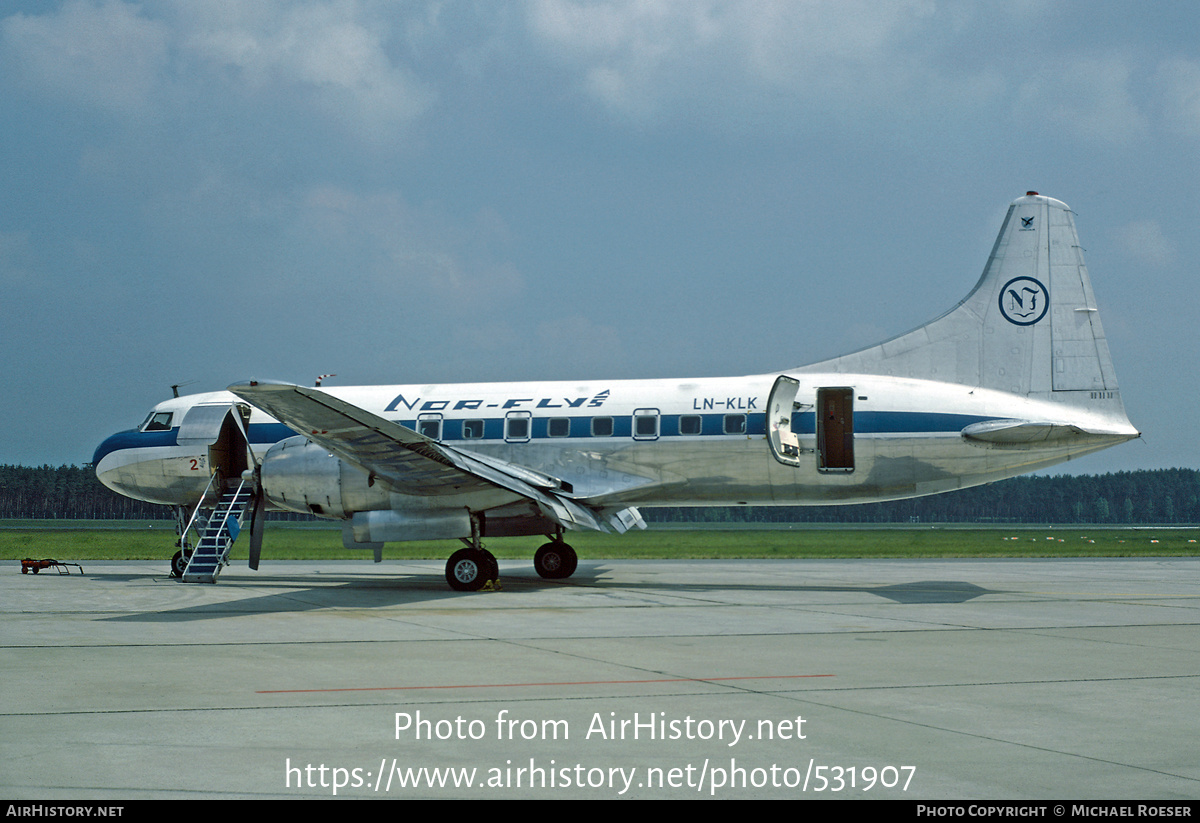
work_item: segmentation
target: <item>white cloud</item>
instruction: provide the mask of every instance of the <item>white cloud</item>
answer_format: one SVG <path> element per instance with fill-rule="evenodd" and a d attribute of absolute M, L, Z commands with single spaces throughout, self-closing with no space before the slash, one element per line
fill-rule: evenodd
<path fill-rule="evenodd" d="M 7 64 L 35 87 L 103 108 L 127 112 L 156 103 L 164 105 L 174 96 L 194 106 L 197 99 L 214 100 L 219 108 L 227 94 L 243 95 L 258 105 L 275 106 L 282 99 L 297 100 L 362 137 L 379 143 L 394 138 L 395 132 L 426 112 L 436 97 L 431 87 L 417 78 L 388 39 L 404 18 L 393 10 L 347 0 L 295 3 L 236 3 L 219 0 L 135 3 L 118 0 L 74 0 L 44 14 L 14 14 L 0 21 L 0 36 Z"/>
<path fill-rule="evenodd" d="M 138 6 L 113 0 L 101 3 L 78 0 L 63 5 L 56 13 L 44 15 L 15 14 L 0 22 L 0 36 L 7 59 L 20 75 L 37 87 L 50 90 L 74 100 L 104 109 L 127 111 L 143 108 L 167 64 L 170 34 L 166 24 L 143 17 Z"/>
<path fill-rule="evenodd" d="M 917 93 L 931 81 L 947 86 L 960 81 L 976 84 L 969 76 L 939 77 L 924 53 L 929 41 L 919 35 L 931 27 L 958 26 L 955 11 L 936 17 L 932 0 L 882 3 L 853 0 L 798 2 L 794 0 L 719 2 L 712 0 L 612 0 L 590 4 L 572 0 L 530 0 L 526 11 L 534 39 L 555 60 L 578 74 L 581 88 L 613 113 L 642 119 L 679 109 L 734 102 L 734 108 L 792 106 L 805 101 L 847 101 L 857 105 L 894 105 L 896 92 Z"/>
<path fill-rule="evenodd" d="M 1152 58 L 1136 45 L 1118 53 L 1087 53 L 1066 29 L 1070 16 L 1054 5 L 1036 0 L 1001 8 L 981 3 L 939 3 L 934 0 L 902 0 L 884 3 L 856 0 L 526 0 L 526 18 L 533 41 L 553 63 L 569 71 L 582 95 L 608 114 L 642 123 L 695 120 L 726 124 L 748 117 L 760 124 L 767 117 L 776 127 L 837 117 L 856 123 L 939 121 L 944 127 L 973 129 L 996 116 L 1017 126 L 1125 147 L 1148 136 L 1150 128 L 1143 69 Z M 1167 61 L 1159 74 L 1172 124 L 1187 133 L 1200 132 L 1200 68 L 1188 61 Z M 1028 59 L 1034 48 L 1046 50 L 1035 60 Z"/>
<path fill-rule="evenodd" d="M 534 0 L 527 9 L 531 30 L 535 38 L 554 58 L 581 73 L 581 81 L 588 94 L 613 111 L 640 116 L 651 113 L 661 91 L 674 92 L 673 88 L 659 89 L 665 74 L 690 61 L 690 54 L 705 47 L 715 34 L 706 3 L 632 2 L 579 3 L 572 0 Z"/>
<path fill-rule="evenodd" d="M 295 4 L 209 2 L 179 8 L 186 21 L 183 48 L 209 66 L 234 72 L 235 85 L 252 94 L 265 94 L 279 89 L 298 90 L 336 119 L 340 119 L 362 135 L 378 141 L 386 140 L 394 130 L 424 113 L 435 97 L 431 89 L 389 54 L 386 41 L 394 25 L 387 16 L 371 14 L 355 2 L 314 2 Z"/>

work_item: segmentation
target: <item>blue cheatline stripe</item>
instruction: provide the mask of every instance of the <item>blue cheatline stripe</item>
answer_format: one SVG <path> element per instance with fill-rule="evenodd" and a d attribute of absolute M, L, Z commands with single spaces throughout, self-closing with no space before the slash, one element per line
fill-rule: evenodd
<path fill-rule="evenodd" d="M 249 425 L 247 433 L 252 446 L 263 445 L 271 445 L 284 439 L 294 436 L 298 433 L 282 423 L 261 423 Z"/>
<path fill-rule="evenodd" d="M 890 412 L 860 411 L 853 414 L 855 434 L 878 434 L 931 433 L 956 434 L 968 425 L 998 418 L 985 416 L 927 412 Z M 766 415 L 760 412 L 745 414 L 745 432 L 726 434 L 726 417 L 737 418 L 742 414 L 660 415 L 658 439 L 685 436 L 719 437 L 761 436 L 766 434 Z M 598 415 L 585 417 L 569 417 L 569 434 L 565 437 L 549 437 L 549 417 L 530 418 L 531 440 L 590 439 L 594 420 L 603 416 L 613 421 L 613 435 L 597 440 L 612 440 L 632 437 L 632 417 L 628 415 Z M 93 458 L 95 465 L 107 454 L 124 449 L 176 445 L 178 428 L 167 431 L 143 432 L 131 430 L 112 435 L 97 448 Z M 483 438 L 466 440 L 462 436 L 463 419 L 443 420 L 442 440 L 467 443 L 504 441 L 504 418 L 469 418 L 483 420 Z M 248 426 L 252 446 L 267 446 L 297 434 L 292 429 L 281 423 L 261 423 Z M 792 424 L 794 432 L 811 435 L 815 433 L 815 413 L 806 412 L 793 414 Z M 681 418 L 700 418 L 700 435 L 681 435 Z M 417 419 L 394 421 L 411 429 L 417 430 Z"/>
<path fill-rule="evenodd" d="M 178 428 L 165 431 L 139 432 L 135 428 L 112 435 L 105 439 L 95 450 L 92 463 L 96 466 L 108 454 L 125 449 L 170 446 L 176 445 Z"/>
<path fill-rule="evenodd" d="M 985 416 L 927 412 L 856 411 L 852 416 L 855 434 L 912 433 L 957 433 L 969 425 L 983 421 L 997 419 L 993 416 Z M 815 413 L 794 413 L 792 420 L 793 431 L 802 434 L 815 434 Z"/>
<path fill-rule="evenodd" d="M 853 417 L 855 434 L 932 433 L 956 434 L 968 425 L 997 418 L 988 416 L 917 412 L 856 412 Z M 764 413 L 745 413 L 745 432 L 726 432 L 726 417 L 739 418 L 744 415 L 718 413 L 697 415 L 664 414 L 659 417 L 659 438 L 682 436 L 761 436 L 766 434 L 766 417 Z M 632 437 L 632 417 L 628 415 L 571 417 L 566 437 L 549 436 L 550 418 L 535 417 L 530 420 L 530 440 L 592 438 L 593 421 L 604 416 L 613 420 L 613 439 Z M 504 418 L 483 418 L 484 436 L 466 442 L 502 440 L 504 435 Z M 800 434 L 815 434 L 815 414 L 811 412 L 793 414 L 793 430 Z M 442 423 L 442 441 L 462 441 L 463 419 L 444 419 Z M 700 418 L 700 435 L 681 435 L 681 418 Z M 417 420 L 396 420 L 400 424 L 416 430 Z"/>

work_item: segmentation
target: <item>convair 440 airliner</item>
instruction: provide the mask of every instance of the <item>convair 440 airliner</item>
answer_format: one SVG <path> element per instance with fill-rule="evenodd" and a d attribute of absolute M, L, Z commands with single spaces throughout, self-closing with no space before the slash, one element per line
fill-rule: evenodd
<path fill-rule="evenodd" d="M 576 553 L 563 539 L 565 530 L 645 528 L 638 506 L 787 505 L 855 503 L 914 497 L 991 482 L 1065 461 L 1140 436 L 1126 415 L 1070 210 L 1063 202 L 1031 192 L 1012 202 L 981 278 L 965 299 L 942 316 L 908 333 L 852 354 L 780 372 L 728 378 L 407 385 L 318 389 L 270 381 L 239 382 L 225 391 L 170 399 L 156 406 L 138 429 L 110 436 L 95 452 L 94 467 L 101 482 L 126 496 L 176 506 L 182 539 L 172 570 L 185 580 L 213 582 L 244 522 L 250 523 L 250 567 L 258 568 L 264 513 L 269 509 L 308 513 L 341 521 L 345 546 L 373 550 L 377 562 L 386 541 L 459 539 L 465 544 L 446 562 L 446 580 L 455 590 L 474 591 L 497 580 L 498 565 L 481 541 L 490 536 L 546 536 L 533 561 L 542 578 L 567 578 L 576 570 Z M 193 526 L 201 536 L 193 551 L 187 537 Z"/>

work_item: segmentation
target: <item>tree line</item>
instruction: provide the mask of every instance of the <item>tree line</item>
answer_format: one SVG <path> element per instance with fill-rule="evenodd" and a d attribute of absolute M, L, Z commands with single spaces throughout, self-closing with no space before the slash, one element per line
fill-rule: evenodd
<path fill-rule="evenodd" d="M 1200 471 L 1179 468 L 1076 476 L 1023 476 L 986 485 L 918 498 L 889 502 L 834 506 L 722 507 L 701 510 L 670 507 L 644 512 L 646 519 L 661 522 L 701 521 L 714 522 L 897 523 L 1076 523 L 1126 525 L 1147 524 L 1200 524 Z"/>
<path fill-rule="evenodd" d="M 112 491 L 99 482 L 91 466 L 78 467 L 73 465 L 30 467 L 0 464 L 0 519 L 68 519 L 125 520 L 170 519 L 173 515 L 170 506 L 134 500 Z M 269 519 L 312 520 L 312 516 L 287 513 L 270 513 Z"/>
<path fill-rule="evenodd" d="M 1166 469 L 1077 476 L 1021 477 L 939 495 L 892 502 L 837 506 L 646 507 L 642 511 L 648 522 L 740 522 L 889 523 L 916 522 L 939 523 L 987 523 L 1200 524 L 1200 471 L 1189 469 Z M 0 519 L 158 519 L 171 517 L 170 507 L 128 499 L 101 485 L 90 466 L 32 467 L 1 465 L 0 470 Z M 303 515 L 289 515 L 285 519 L 310 519 Z"/>

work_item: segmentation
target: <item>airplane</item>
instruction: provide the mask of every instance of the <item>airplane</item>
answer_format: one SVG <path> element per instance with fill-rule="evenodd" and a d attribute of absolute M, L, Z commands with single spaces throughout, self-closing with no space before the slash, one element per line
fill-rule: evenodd
<path fill-rule="evenodd" d="M 307 513 L 341 522 L 344 546 L 373 551 L 377 563 L 387 541 L 458 540 L 465 544 L 448 559 L 444 575 L 453 590 L 475 591 L 498 582 L 498 565 L 481 541 L 492 536 L 546 536 L 533 561 L 541 578 L 565 579 L 575 572 L 578 556 L 564 538 L 565 531 L 646 528 L 639 506 L 831 505 L 902 499 L 984 484 L 1057 464 L 1140 436 L 1126 414 L 1069 206 L 1031 191 L 1011 203 L 982 275 L 969 294 L 948 312 L 913 330 L 859 351 L 806 366 L 742 377 L 373 386 L 312 388 L 283 382 L 247 381 L 223 391 L 173 398 L 157 404 L 137 429 L 112 435 L 97 448 L 93 463 L 100 482 L 126 496 L 176 507 L 182 539 L 172 565 L 175 576 L 212 582 L 244 520 L 250 520 L 250 568 L 258 568 L 267 509 Z M 188 556 L 186 510 L 221 538 L 210 573 L 187 574 L 202 553 L 199 546 Z"/>

